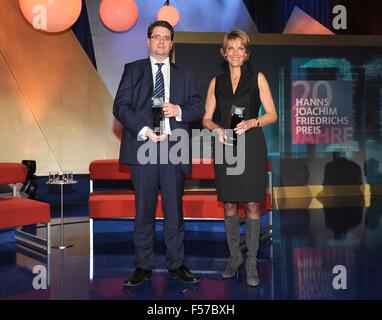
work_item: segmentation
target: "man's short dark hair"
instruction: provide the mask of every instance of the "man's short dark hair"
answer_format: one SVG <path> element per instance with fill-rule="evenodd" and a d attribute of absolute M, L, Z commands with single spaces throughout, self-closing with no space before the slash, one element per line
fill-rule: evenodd
<path fill-rule="evenodd" d="M 174 36 L 174 30 L 170 23 L 169 23 L 166 21 L 159 20 L 154 22 L 148 27 L 147 34 L 148 38 L 151 38 L 153 30 L 156 27 L 162 27 L 166 28 L 170 31 L 171 35 L 171 40 L 173 40 Z"/>

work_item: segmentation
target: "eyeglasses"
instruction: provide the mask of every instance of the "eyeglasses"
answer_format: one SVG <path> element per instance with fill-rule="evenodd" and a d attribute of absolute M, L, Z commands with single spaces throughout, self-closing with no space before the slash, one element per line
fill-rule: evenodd
<path fill-rule="evenodd" d="M 164 42 L 168 42 L 171 41 L 171 37 L 169 36 L 162 36 L 158 35 L 154 35 L 150 37 L 150 38 L 155 40 L 159 42 L 163 40 Z"/>

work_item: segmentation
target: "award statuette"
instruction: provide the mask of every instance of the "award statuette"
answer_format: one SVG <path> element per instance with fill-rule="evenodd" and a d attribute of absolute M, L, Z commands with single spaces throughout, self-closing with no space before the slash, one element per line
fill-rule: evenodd
<path fill-rule="evenodd" d="M 164 125 L 165 119 L 163 111 L 163 101 L 164 103 L 163 97 L 159 97 L 161 98 L 152 98 L 152 106 L 153 126 L 153 131 L 154 131 L 156 135 L 162 135 L 164 132 Z"/>
<path fill-rule="evenodd" d="M 244 120 L 244 115 L 245 107 L 234 105 L 232 105 L 231 110 L 228 127 L 231 129 L 232 129 L 232 136 L 231 136 L 227 139 L 231 140 L 234 145 L 238 144 L 237 143 L 237 135 L 234 130 L 239 123 Z"/>

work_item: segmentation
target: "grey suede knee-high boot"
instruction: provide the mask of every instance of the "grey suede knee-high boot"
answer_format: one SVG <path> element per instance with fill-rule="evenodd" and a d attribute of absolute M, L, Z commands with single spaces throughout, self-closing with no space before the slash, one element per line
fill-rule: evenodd
<path fill-rule="evenodd" d="M 229 247 L 230 255 L 229 261 L 227 265 L 225 270 L 222 275 L 223 278 L 230 278 L 234 277 L 239 267 L 243 262 L 243 258 L 242 253 L 240 249 L 240 222 L 238 214 L 233 216 L 229 216 L 225 217 L 225 229 L 227 242 Z"/>
<path fill-rule="evenodd" d="M 257 286 L 260 282 L 257 269 L 257 253 L 259 248 L 260 226 L 260 220 L 250 219 L 246 218 L 246 245 L 248 250 L 247 253 L 246 269 L 247 277 L 247 284 L 251 286 Z"/>

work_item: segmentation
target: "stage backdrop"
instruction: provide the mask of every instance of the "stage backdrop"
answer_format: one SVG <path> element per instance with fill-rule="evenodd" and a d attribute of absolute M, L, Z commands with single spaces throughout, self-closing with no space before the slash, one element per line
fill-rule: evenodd
<path fill-rule="evenodd" d="M 117 33 L 106 28 L 102 23 L 99 17 L 99 5 L 102 0 L 86 0 L 89 16 L 89 20 L 92 32 L 95 52 L 98 70 L 111 93 L 114 97 L 117 90 L 118 84 L 123 71 L 124 64 L 139 59 L 146 58 L 148 54 L 147 47 L 147 28 L 149 24 L 156 20 L 156 14 L 165 1 L 160 0 L 154 1 L 140 0 L 136 0 L 139 12 L 138 19 L 134 27 L 125 32 Z M 175 32 L 226 32 L 234 28 L 238 28 L 256 34 L 258 31 L 253 21 L 244 4 L 241 0 L 205 0 L 201 1 L 175 0 L 170 3 L 177 8 L 180 14 L 180 19 L 178 23 L 175 27 Z M 177 34 L 175 34 L 175 43 L 177 40 Z"/>
<path fill-rule="evenodd" d="M 76 173 L 88 173 L 89 162 L 95 159 L 117 158 L 119 153 L 119 128 L 112 114 L 113 99 L 126 62 L 147 57 L 147 26 L 156 19 L 156 13 L 165 1 L 155 1 L 137 0 L 139 15 L 136 25 L 128 31 L 120 33 L 112 32 L 103 25 L 99 16 L 99 0 L 86 1 L 87 5 L 99 73 L 95 69 L 75 37 L 71 30 L 57 34 L 49 34 L 34 30 L 25 20 L 20 11 L 17 0 L 1 0 L 0 5 L 0 144 L 0 162 L 20 162 L 24 159 L 37 160 L 37 175 L 46 175 L 53 170 L 72 170 Z M 179 0 L 171 2 L 180 10 L 181 18 L 175 30 L 194 31 L 227 31 L 236 26 L 250 32 L 258 32 L 242 1 L 217 0 L 207 0 L 202 3 Z"/>
<path fill-rule="evenodd" d="M 382 190 L 382 125 L 381 120 L 382 38 L 378 36 L 335 36 L 258 34 L 251 36 L 252 63 L 257 64 L 268 79 L 278 112 L 278 123 L 264 128 L 268 149 L 268 156 L 272 160 L 274 183 L 278 197 L 316 197 L 342 195 L 380 194 Z M 223 33 L 190 34 L 180 33 L 175 49 L 177 63 L 187 65 L 197 73 L 201 80 L 203 96 L 206 96 L 209 80 L 223 70 L 224 61 L 219 54 Z"/>
<path fill-rule="evenodd" d="M 0 1 L 0 47 L 2 51 L 0 58 L 1 77 L 0 104 L 0 162 L 20 162 L 24 159 L 32 159 L 37 161 L 37 175 L 47 175 L 50 170 L 72 170 L 76 173 L 87 173 L 90 160 L 101 158 L 114 158 L 118 156 L 119 141 L 113 131 L 113 120 L 111 114 L 113 99 L 100 77 L 71 31 L 53 35 L 34 30 L 25 20 L 20 11 L 17 0 Z"/>

